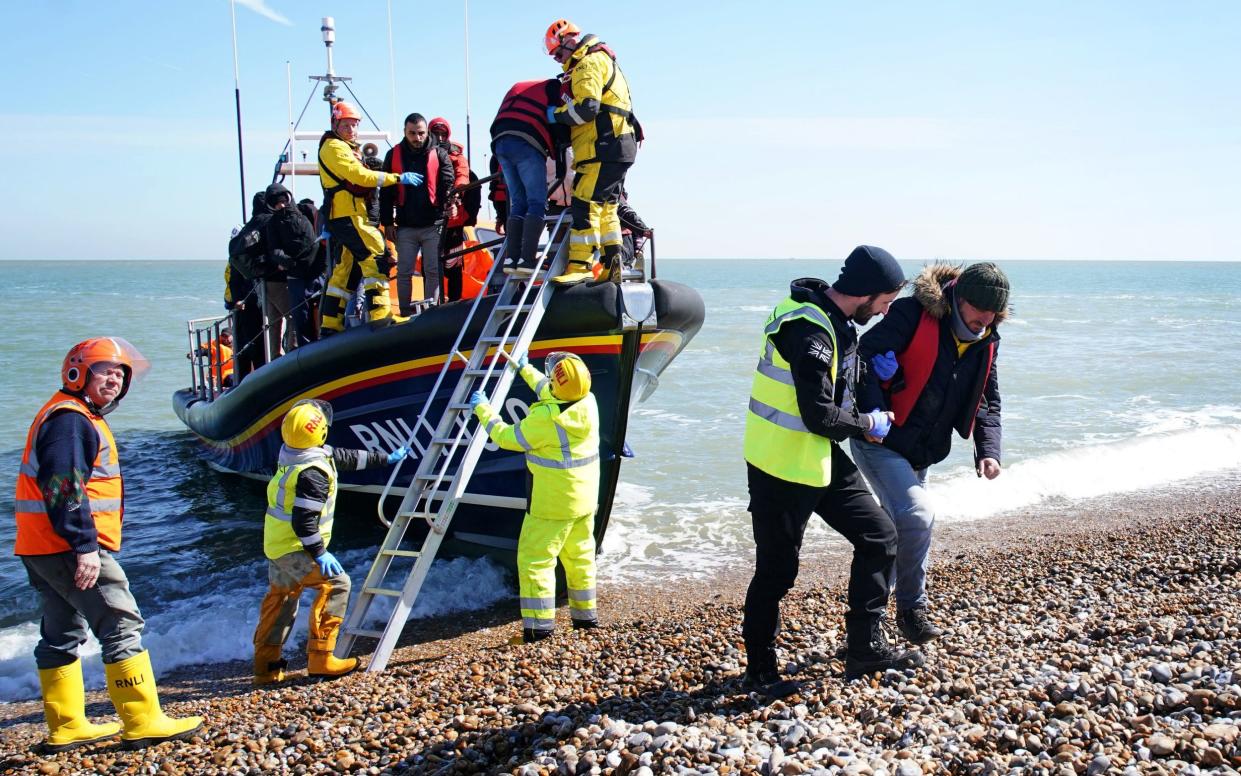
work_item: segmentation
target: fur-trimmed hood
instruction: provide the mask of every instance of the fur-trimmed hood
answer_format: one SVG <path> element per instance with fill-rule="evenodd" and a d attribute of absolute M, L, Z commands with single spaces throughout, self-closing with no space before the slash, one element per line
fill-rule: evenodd
<path fill-rule="evenodd" d="M 912 295 L 927 312 L 934 318 L 942 320 L 950 311 L 950 302 L 947 290 L 961 274 L 964 265 L 953 264 L 945 262 L 935 262 L 925 266 L 914 280 L 912 286 Z M 997 328 L 1008 316 L 1009 308 L 997 313 L 991 328 Z"/>

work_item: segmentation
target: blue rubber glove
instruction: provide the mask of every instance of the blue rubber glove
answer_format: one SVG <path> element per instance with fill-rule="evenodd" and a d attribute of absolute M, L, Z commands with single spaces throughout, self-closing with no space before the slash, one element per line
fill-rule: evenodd
<path fill-rule="evenodd" d="M 552 124 L 556 124 L 557 120 L 555 114 L 557 107 L 555 106 L 549 106 L 546 112 L 548 123 Z"/>
<path fill-rule="evenodd" d="M 403 172 L 400 176 L 400 184 L 404 185 L 417 186 L 421 185 L 423 183 L 424 179 L 423 175 L 415 172 Z"/>
<path fill-rule="evenodd" d="M 339 561 L 329 552 L 326 551 L 321 555 L 314 559 L 323 577 L 328 577 L 343 574 L 344 570 Z"/>
<path fill-rule="evenodd" d="M 877 376 L 882 382 L 891 379 L 895 374 L 899 366 L 893 350 L 886 353 L 873 356 L 871 360 L 871 364 Z"/>
<path fill-rule="evenodd" d="M 325 227 L 319 235 L 318 240 L 326 240 L 330 239 L 330 233 Z"/>
<path fill-rule="evenodd" d="M 475 410 L 480 404 L 487 403 L 488 399 L 486 395 L 480 391 L 474 391 L 471 395 L 469 399 L 471 410 Z"/>
<path fill-rule="evenodd" d="M 393 465 L 407 457 L 410 451 L 408 447 L 403 446 L 390 453 L 387 459 L 387 465 Z"/>
<path fill-rule="evenodd" d="M 516 368 L 520 371 L 529 365 L 528 355 L 524 354 L 516 359 L 515 364 Z"/>
<path fill-rule="evenodd" d="M 879 439 L 885 438 L 889 433 L 891 429 L 891 421 L 886 412 L 877 409 L 865 414 L 873 420 L 872 428 L 865 433 L 870 436 Z"/>

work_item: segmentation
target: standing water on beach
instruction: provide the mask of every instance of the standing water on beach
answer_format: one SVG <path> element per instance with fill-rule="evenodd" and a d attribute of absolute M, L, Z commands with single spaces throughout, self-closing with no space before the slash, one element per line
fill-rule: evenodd
<path fill-rule="evenodd" d="M 251 634 L 267 579 L 262 551 L 263 484 L 213 472 L 193 455 L 194 440 L 172 413 L 171 393 L 189 382 L 184 321 L 221 312 L 223 262 L 40 262 L 0 262 L 0 299 L 6 343 L 0 351 L 0 431 L 9 442 L 0 451 L 6 486 L 0 489 L 0 544 L 9 558 L 0 574 L 0 701 L 34 697 L 38 692 L 31 650 L 38 637 L 38 605 L 19 561 L 13 557 L 13 486 L 27 428 L 35 412 L 57 387 L 61 359 L 72 344 L 93 335 L 121 335 L 140 347 L 154 367 L 109 418 L 123 453 L 126 479 L 126 542 L 121 556 L 148 625 L 144 639 L 159 661 L 158 668 L 251 657 Z M 941 521 L 980 520 L 1006 511 L 1149 488 L 1168 489 L 1204 475 L 1232 483 L 1241 469 L 1241 395 L 1233 382 L 1241 367 L 1241 263 L 1002 262 L 1011 281 L 1013 316 L 1000 328 L 1005 470 L 993 483 L 975 477 L 969 444 L 957 438 L 952 456 L 931 473 Z M 764 319 L 797 276 L 836 277 L 840 260 L 762 261 L 662 261 L 661 276 L 696 287 L 707 304 L 707 324 L 666 373 L 651 399 L 634 407 L 628 439 L 637 457 L 626 464 L 600 561 L 600 614 L 607 616 L 607 583 L 708 575 L 753 563 L 741 446 L 745 408 Z M 480 608 L 512 596 L 502 569 L 487 560 L 438 561 L 415 611 L 415 616 Z M 334 552 L 355 580 L 364 575 L 379 534 L 373 509 L 342 504 Z M 97 645 L 92 639 L 85 649 L 88 687 L 102 684 Z M 809 549 L 840 540 L 815 520 L 806 542 Z M 47 299 L 56 299 L 57 318 L 36 317 Z M 912 277 L 920 263 L 907 262 Z"/>

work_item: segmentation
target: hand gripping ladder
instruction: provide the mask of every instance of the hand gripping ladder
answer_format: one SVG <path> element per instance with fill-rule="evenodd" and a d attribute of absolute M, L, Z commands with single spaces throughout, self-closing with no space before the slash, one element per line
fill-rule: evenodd
<path fill-rule="evenodd" d="M 476 390 L 486 391 L 493 406 L 502 407 L 516 372 L 506 367 L 510 355 L 527 352 L 551 298 L 551 278 L 563 272 L 567 260 L 568 210 L 544 220 L 553 227 L 546 251 L 538 258 L 533 276 L 507 276 L 473 349 L 464 353 L 462 348 L 483 297 L 478 295 L 406 443 L 419 457 L 418 468 L 391 523 L 383 515 L 384 502 L 402 466 L 395 466 L 379 499 L 379 518 L 389 529 L 368 573 L 336 647 L 337 656 L 348 656 L 358 635 L 379 639 L 366 671 L 377 673 L 385 668 L 423 584 L 488 439 L 488 435 L 472 419 L 469 397 Z M 363 628 L 377 596 L 395 598 L 395 603 L 382 632 Z M 453 379 L 456 361 L 465 362 L 437 425 L 432 426 L 429 417 L 441 387 Z M 425 519 L 431 528 L 417 550 L 401 549 L 402 542 L 413 519 Z M 395 558 L 414 558 L 414 564 L 401 587 L 390 587 L 388 581 Z M 488 286 L 502 263 L 498 257 L 488 277 Z"/>

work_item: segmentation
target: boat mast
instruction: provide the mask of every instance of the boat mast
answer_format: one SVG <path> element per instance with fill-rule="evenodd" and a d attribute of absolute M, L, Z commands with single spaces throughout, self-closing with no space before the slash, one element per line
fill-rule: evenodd
<path fill-rule="evenodd" d="M 465 70 L 465 115 L 466 137 L 466 159 L 472 159 L 471 144 L 470 97 L 470 71 L 469 48 L 469 19 L 468 0 L 464 0 L 465 24 L 464 29 L 465 33 L 464 40 Z"/>
<path fill-rule="evenodd" d="M 244 159 L 242 139 L 242 128 L 240 102 L 239 75 L 239 68 L 237 48 L 236 18 L 235 9 L 235 0 L 230 0 L 230 9 L 232 28 L 232 42 L 235 88 L 235 107 L 238 149 L 242 223 L 247 221 L 247 207 L 244 177 Z"/>

